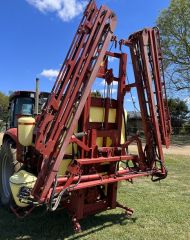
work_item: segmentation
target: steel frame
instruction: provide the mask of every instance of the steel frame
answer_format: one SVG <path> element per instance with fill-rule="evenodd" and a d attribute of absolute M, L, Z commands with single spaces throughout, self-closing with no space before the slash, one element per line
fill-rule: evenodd
<path fill-rule="evenodd" d="M 80 230 L 79 220 L 88 215 L 119 207 L 126 210 L 127 214 L 132 214 L 133 210 L 117 203 L 117 182 L 124 180 L 130 181 L 134 178 L 145 176 L 152 176 L 159 180 L 165 178 L 167 174 L 164 164 L 164 158 L 162 148 L 162 143 L 169 147 L 171 129 L 166 97 L 164 78 L 162 76 L 162 59 L 159 38 L 159 33 L 157 29 L 146 29 L 131 35 L 128 40 L 121 40 L 120 45 L 126 45 L 130 47 L 135 77 L 135 83 L 126 84 L 126 77 L 127 55 L 123 53 L 115 53 L 107 50 L 110 41 L 116 41 L 116 37 L 113 36 L 116 20 L 114 13 L 106 7 L 97 8 L 93 0 L 88 5 L 55 84 L 41 115 L 36 118 L 37 123 L 34 133 L 35 146 L 29 149 L 26 162 L 29 161 L 36 171 L 37 181 L 32 191 L 34 198 L 40 203 L 45 203 L 52 209 L 51 204 L 60 197 L 60 205 L 70 213 L 76 231 Z M 121 145 L 121 135 L 124 99 L 126 93 L 136 87 L 138 95 L 146 142 L 145 149 L 138 135 L 128 138 L 125 143 Z M 90 92 L 93 83 L 96 78 L 104 79 L 109 87 L 114 82 L 118 82 L 117 99 L 92 97 Z M 104 108 L 104 117 L 102 122 L 90 122 L 90 107 Z M 73 159 L 64 176 L 57 177 L 58 170 L 62 159 Z M 109 67 L 108 56 L 117 58 L 119 62 L 119 73 L 116 77 Z M 136 155 L 129 154 L 127 148 L 132 142 L 136 142 L 138 151 Z M 73 151 L 71 155 L 64 154 L 69 143 L 77 146 L 77 154 Z M 114 123 L 109 123 L 109 109 L 116 109 L 116 118 Z M 103 138 L 101 147 L 97 146 L 97 137 Z M 111 146 L 106 145 L 108 136 L 112 142 Z M 78 122 L 78 133 L 73 133 Z M 122 161 L 124 165 L 122 171 L 119 165 Z"/>

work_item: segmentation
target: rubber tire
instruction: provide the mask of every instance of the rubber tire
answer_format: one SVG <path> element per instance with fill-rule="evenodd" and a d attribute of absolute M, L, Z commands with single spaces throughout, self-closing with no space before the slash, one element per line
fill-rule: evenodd
<path fill-rule="evenodd" d="M 17 161 L 16 158 L 16 143 L 12 140 L 8 139 L 10 140 L 5 140 L 2 146 L 0 153 L 0 201 L 2 205 L 8 208 L 9 208 L 12 201 L 12 195 L 9 183 L 9 178 L 16 172 L 21 168 L 22 164 Z"/>

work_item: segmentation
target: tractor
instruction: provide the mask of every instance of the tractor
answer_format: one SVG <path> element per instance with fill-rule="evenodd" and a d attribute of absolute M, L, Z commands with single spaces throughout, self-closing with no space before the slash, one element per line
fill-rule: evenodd
<path fill-rule="evenodd" d="M 6 131 L 3 136 L 1 149 L 0 154 L 0 200 L 1 204 L 10 207 L 11 193 L 9 182 L 10 175 L 11 176 L 21 168 L 22 164 L 15 159 L 17 159 L 16 155 L 17 137 L 17 122 L 19 117 L 24 115 L 25 116 L 34 116 L 36 110 L 41 109 L 48 98 L 49 94 L 48 92 L 43 92 L 39 93 L 39 101 L 36 92 L 32 91 L 15 91 L 10 95 L 9 99 L 8 116 L 9 116 L 6 124 Z M 38 83 L 39 79 L 36 79 L 36 87 Z M 34 103 L 36 99 L 38 106 Z M 37 91 L 38 94 L 38 88 Z"/>

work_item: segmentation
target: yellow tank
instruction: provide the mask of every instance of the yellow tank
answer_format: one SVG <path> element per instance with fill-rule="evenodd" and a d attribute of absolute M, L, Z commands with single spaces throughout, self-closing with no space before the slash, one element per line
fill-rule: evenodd
<path fill-rule="evenodd" d="M 20 144 L 24 146 L 28 146 L 32 145 L 33 131 L 35 124 L 35 119 L 32 117 L 22 117 L 18 119 L 18 140 Z"/>
<path fill-rule="evenodd" d="M 102 122 L 104 118 L 104 109 L 100 107 L 91 107 L 90 110 L 90 122 Z M 116 119 L 116 109 L 109 109 L 108 122 L 111 123 L 115 123 Z M 121 140 L 121 144 L 124 144 L 125 142 L 125 127 L 124 116 L 122 119 L 122 123 Z M 102 137 L 98 137 L 96 142 L 99 148 L 100 147 L 101 147 L 103 142 L 103 138 Z M 107 141 L 106 143 L 107 147 L 111 146 L 112 142 L 110 138 L 108 137 L 107 136 Z M 125 118 L 127 118 L 127 113 L 125 110 L 124 115 L 125 113 Z"/>
<path fill-rule="evenodd" d="M 102 122 L 104 117 L 104 109 L 100 107 L 90 107 L 90 122 Z M 64 175 L 67 170 L 69 163 L 70 165 L 71 159 L 63 159 L 59 169 L 58 175 L 60 176 L 64 176 Z M 109 123 L 115 123 L 116 119 L 116 109 L 109 109 L 109 113 L 108 120 Z M 124 116 L 122 119 L 121 142 L 121 144 L 124 144 L 126 140 L 125 137 L 125 125 Z M 101 147 L 103 143 L 103 139 L 102 137 L 98 137 L 96 142 L 99 148 L 100 147 Z M 70 143 L 67 149 L 66 154 L 71 154 L 72 152 L 72 146 Z M 112 141 L 108 136 L 107 138 L 106 144 L 108 147 L 112 145 Z M 107 185 L 105 185 L 105 194 L 107 194 Z M 77 148 L 76 144 L 74 144 L 75 152 L 77 151 Z M 125 113 L 125 119 L 127 119 L 127 113 L 125 110 L 124 115 Z M 120 183 L 119 181 L 118 187 L 120 187 Z M 74 131 L 77 132 L 77 129 Z M 105 174 L 107 173 L 103 173 L 101 174 Z M 105 163 L 108 164 L 110 163 Z M 122 169 L 121 166 L 120 168 Z M 105 164 L 104 162 L 103 164 Z"/>
<path fill-rule="evenodd" d="M 11 176 L 9 180 L 10 186 L 12 193 L 14 199 L 17 206 L 22 207 L 27 207 L 28 205 L 28 204 L 20 202 L 18 196 L 19 192 L 21 187 L 24 187 L 33 188 L 35 184 L 37 178 L 33 174 L 29 173 L 24 170 L 22 170 L 18 172 Z"/>

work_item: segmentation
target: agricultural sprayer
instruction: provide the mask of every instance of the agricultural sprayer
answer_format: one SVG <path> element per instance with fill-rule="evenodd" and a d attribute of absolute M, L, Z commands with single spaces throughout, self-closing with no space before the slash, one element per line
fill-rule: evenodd
<path fill-rule="evenodd" d="M 29 113 L 25 104 L 18 118 L 18 125 L 8 129 L 4 135 L 1 153 L 0 174 L 0 194 L 2 203 L 8 205 L 14 211 L 17 216 L 24 216 L 30 214 L 33 209 L 42 205 L 46 205 L 48 211 L 53 211 L 59 208 L 65 208 L 71 217 L 75 231 L 81 231 L 79 220 L 89 215 L 118 207 L 124 209 L 128 215 L 132 214 L 133 210 L 118 203 L 117 198 L 118 182 L 150 175 L 153 181 L 164 179 L 167 175 L 164 159 L 162 144 L 169 148 L 171 131 L 163 71 L 159 31 L 157 28 L 148 28 L 134 33 L 127 39 L 119 40 L 114 34 L 117 18 L 113 11 L 104 5 L 98 8 L 93 0 L 87 6 L 80 24 L 53 88 L 40 114 Z M 144 147 L 138 133 L 128 138 L 126 132 L 124 98 L 131 90 L 136 88 L 144 131 L 145 145 Z M 124 50 L 129 47 L 134 71 L 135 81 L 131 83 L 126 82 L 127 72 L 127 55 Z M 98 97 L 91 94 L 92 86 L 95 80 L 101 82 L 104 78 L 106 89 L 104 96 Z M 109 57 L 118 61 L 118 67 L 117 72 L 109 67 Z M 137 145 L 137 154 L 130 154 L 128 148 L 130 144 Z M 118 45 L 122 51 L 115 51 L 108 50 L 110 44 Z M 115 99 L 110 93 L 113 85 L 118 87 Z"/>

